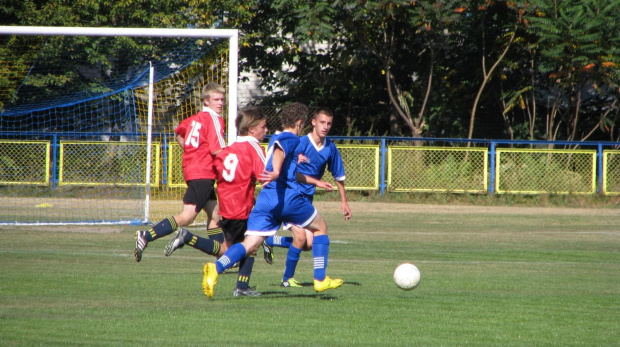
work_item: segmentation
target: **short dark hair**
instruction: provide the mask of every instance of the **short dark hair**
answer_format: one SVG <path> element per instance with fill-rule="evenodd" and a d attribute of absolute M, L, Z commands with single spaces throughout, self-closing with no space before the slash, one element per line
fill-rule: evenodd
<path fill-rule="evenodd" d="M 302 120 L 302 124 L 306 121 L 309 111 L 307 106 L 303 104 L 298 102 L 294 102 L 283 107 L 281 113 L 281 120 L 283 128 L 289 128 L 293 127 L 298 120 Z"/>
<path fill-rule="evenodd" d="M 324 107 L 322 107 L 318 109 L 313 113 L 313 119 L 316 119 L 320 114 L 324 114 L 332 118 L 334 117 L 333 114 L 333 113 L 330 108 Z"/>

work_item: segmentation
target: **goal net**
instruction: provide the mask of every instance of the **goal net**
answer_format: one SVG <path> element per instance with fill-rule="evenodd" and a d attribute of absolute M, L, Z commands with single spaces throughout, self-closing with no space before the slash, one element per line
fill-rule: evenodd
<path fill-rule="evenodd" d="M 227 89 L 227 104 L 224 111 L 229 143 L 235 138 L 234 118 L 236 114 L 237 66 L 237 31 L 221 29 L 153 29 L 20 27 L 0 27 L 0 224 L 142 224 L 156 221 L 180 211 L 185 185 L 182 173 L 181 150 L 175 141 L 173 131 L 180 121 L 199 111 L 202 105 L 201 90 L 206 83 L 215 82 Z"/>

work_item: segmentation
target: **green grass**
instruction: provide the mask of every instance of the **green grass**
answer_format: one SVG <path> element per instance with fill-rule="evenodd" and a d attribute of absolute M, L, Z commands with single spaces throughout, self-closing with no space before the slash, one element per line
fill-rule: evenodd
<path fill-rule="evenodd" d="M 312 270 L 311 254 L 303 253 L 296 278 L 307 286 L 290 290 L 278 287 L 286 251 L 277 248 L 274 266 L 269 266 L 259 256 L 251 282 L 265 295 L 258 298 L 233 298 L 234 273 L 221 275 L 214 298 L 208 300 L 201 291 L 202 265 L 209 257 L 187 246 L 169 258 L 162 256 L 167 239 L 149 244 L 141 264 L 133 261 L 133 228 L 124 227 L 102 228 L 110 232 L 88 232 L 87 227 L 0 227 L 0 345 L 97 345 L 322 346 L 463 346 L 597 346 L 620 345 L 620 210 L 577 210 L 573 213 L 535 212 L 516 209 L 490 213 L 460 206 L 456 211 L 436 210 L 421 211 L 417 210 L 374 213 L 354 208 L 354 219 L 345 223 L 335 211 L 322 211 L 330 224 L 331 251 L 328 274 L 346 280 L 342 288 L 316 295 L 311 286 Z M 421 286 L 410 292 L 401 291 L 391 282 L 392 270 L 402 261 L 414 262 L 422 272 Z"/>

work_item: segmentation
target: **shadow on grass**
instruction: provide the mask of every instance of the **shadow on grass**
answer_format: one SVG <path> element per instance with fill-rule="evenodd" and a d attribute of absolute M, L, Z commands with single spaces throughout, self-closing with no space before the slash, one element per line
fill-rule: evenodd
<path fill-rule="evenodd" d="M 338 298 L 334 296 L 328 294 L 328 295 L 321 293 L 305 294 L 297 293 L 293 293 L 286 291 L 263 291 L 260 297 L 267 298 L 305 298 L 325 300 L 337 300 Z"/>
<path fill-rule="evenodd" d="M 332 295 L 323 293 L 303 294 L 299 293 L 295 293 L 296 288 L 288 288 L 278 291 L 261 291 L 261 297 L 268 298 L 313 298 L 313 299 L 317 298 L 323 300 L 337 300 L 338 298 Z M 313 282 L 298 282 L 303 287 L 313 287 Z M 348 285 L 361 286 L 360 282 L 344 282 L 342 286 Z M 279 284 L 271 284 L 272 287 L 278 287 L 281 285 Z"/>
<path fill-rule="evenodd" d="M 313 287 L 313 282 L 297 282 L 303 287 Z M 343 286 L 348 285 L 357 286 L 361 286 L 361 283 L 357 282 L 349 282 L 345 281 L 343 284 Z M 272 287 L 278 287 L 280 286 L 279 282 L 278 284 L 271 284 Z M 294 288 L 290 288 L 288 289 L 295 290 L 295 288 Z"/>

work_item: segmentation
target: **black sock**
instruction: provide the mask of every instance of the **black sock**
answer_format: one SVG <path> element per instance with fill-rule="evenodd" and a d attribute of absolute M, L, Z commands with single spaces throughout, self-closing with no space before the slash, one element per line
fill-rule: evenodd
<path fill-rule="evenodd" d="M 162 237 L 170 234 L 174 232 L 178 227 L 174 217 L 170 217 L 161 221 L 155 225 L 148 231 L 147 236 L 147 241 L 152 241 Z"/>
<path fill-rule="evenodd" d="M 219 252 L 221 247 L 220 243 L 212 239 L 205 238 L 195 235 L 190 232 L 188 232 L 184 240 L 185 244 L 190 246 L 203 252 L 211 255 L 217 256 Z"/>
<path fill-rule="evenodd" d="M 209 229 L 207 230 L 208 238 L 212 240 L 216 241 L 220 243 L 224 243 L 225 241 L 224 234 L 221 228 L 215 228 L 213 229 Z"/>
<path fill-rule="evenodd" d="M 236 287 L 240 289 L 248 289 L 255 258 L 254 259 L 254 255 L 241 259 L 239 270 Z"/>

